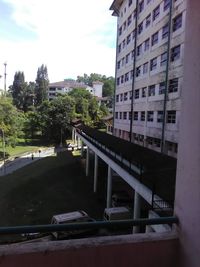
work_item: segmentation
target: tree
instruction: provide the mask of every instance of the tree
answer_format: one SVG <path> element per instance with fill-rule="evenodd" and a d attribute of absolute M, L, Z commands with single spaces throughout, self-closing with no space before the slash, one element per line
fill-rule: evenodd
<path fill-rule="evenodd" d="M 103 97 L 113 97 L 114 95 L 114 89 L 115 81 L 114 77 L 109 77 L 102 80 L 103 84 L 104 83 L 103 87 L 103 91 L 102 93 Z"/>
<path fill-rule="evenodd" d="M 34 98 L 35 83 L 33 82 L 29 82 L 29 84 L 26 83 L 24 73 L 19 71 L 15 73 L 13 84 L 10 88 L 9 91 L 10 91 L 13 98 L 13 104 L 19 109 L 25 111 L 23 112 L 27 112 L 33 104 Z"/>
<path fill-rule="evenodd" d="M 46 101 L 44 101 L 38 109 L 38 123 L 43 134 L 43 137 L 47 138 L 47 139 L 55 141 L 57 143 L 59 143 L 62 135 L 64 141 L 67 134 L 67 131 L 69 128 L 70 123 L 73 118 L 75 118 L 75 105 L 74 101 L 71 97 L 67 96 L 60 96 L 50 101 L 52 102 Z"/>
<path fill-rule="evenodd" d="M 115 81 L 114 77 L 110 76 L 111 77 L 107 77 L 104 75 L 99 74 L 95 73 L 91 73 L 90 75 L 84 74 L 84 76 L 77 76 L 77 81 L 79 82 L 83 82 L 91 87 L 94 81 L 99 81 L 104 83 L 103 88 L 103 97 L 108 97 L 106 96 L 113 97 L 114 95 L 114 89 Z"/>
<path fill-rule="evenodd" d="M 6 139 L 6 143 L 10 143 L 11 145 L 15 146 L 17 139 L 17 138 L 22 136 L 23 135 L 23 131 L 24 121 L 25 120 L 23 112 L 17 110 L 15 106 L 13 106 L 12 101 L 11 99 L 5 97 L 1 97 L 0 100 L 0 129 L 3 129 Z"/>
<path fill-rule="evenodd" d="M 15 73 L 14 78 L 13 84 L 10 89 L 12 94 L 13 100 L 13 104 L 19 109 L 23 110 L 24 102 L 24 98 L 26 87 L 25 79 L 24 74 L 23 72 L 19 71 Z"/>
<path fill-rule="evenodd" d="M 49 82 L 47 68 L 46 66 L 42 64 L 42 66 L 38 68 L 36 80 L 35 97 L 35 99 L 36 105 L 40 105 L 43 101 L 48 99 L 48 88 Z"/>

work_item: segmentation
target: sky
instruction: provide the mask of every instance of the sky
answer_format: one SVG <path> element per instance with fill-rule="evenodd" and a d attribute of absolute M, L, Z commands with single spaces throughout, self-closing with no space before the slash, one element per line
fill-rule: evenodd
<path fill-rule="evenodd" d="M 61 81 L 67 78 L 76 79 L 78 75 L 96 73 L 108 76 L 114 76 L 115 66 L 116 25 L 116 17 L 113 17 L 109 8 L 113 0 L 73 0 L 0 0 L 0 74 L 2 77 L 0 80 L 0 88 L 4 87 L 4 63 L 7 62 L 7 86 L 12 85 L 15 71 L 24 71 L 26 82 L 35 81 L 38 68 L 44 63 L 47 67 L 50 82 L 54 82 Z"/>

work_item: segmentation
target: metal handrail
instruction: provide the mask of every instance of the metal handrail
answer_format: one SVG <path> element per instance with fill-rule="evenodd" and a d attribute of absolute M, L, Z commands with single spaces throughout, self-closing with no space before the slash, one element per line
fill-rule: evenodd
<path fill-rule="evenodd" d="M 59 231 L 69 231 L 73 230 L 92 229 L 110 228 L 117 227 L 121 228 L 123 227 L 142 226 L 149 225 L 170 224 L 178 224 L 178 218 L 173 216 L 169 217 L 153 218 L 150 219 L 148 218 L 142 219 L 129 220 L 107 221 L 102 221 L 86 222 L 76 223 L 58 224 L 36 225 L 15 226 L 7 227 L 0 227 L 0 235 L 5 234 L 20 234 L 33 233 L 38 232 L 43 233 Z"/>

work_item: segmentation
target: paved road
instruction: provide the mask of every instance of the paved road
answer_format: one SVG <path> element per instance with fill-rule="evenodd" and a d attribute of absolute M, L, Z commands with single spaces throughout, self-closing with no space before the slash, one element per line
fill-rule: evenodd
<path fill-rule="evenodd" d="M 51 155 L 55 153 L 55 148 L 51 148 L 53 147 L 50 148 L 41 150 L 41 152 L 28 153 L 23 155 L 18 158 L 16 158 L 7 162 L 6 161 L 5 167 L 3 163 L 1 163 L 0 168 L 0 176 L 2 176 L 13 172 L 18 169 L 23 167 L 26 165 L 33 163 L 38 160 L 40 160 L 40 159 Z"/>

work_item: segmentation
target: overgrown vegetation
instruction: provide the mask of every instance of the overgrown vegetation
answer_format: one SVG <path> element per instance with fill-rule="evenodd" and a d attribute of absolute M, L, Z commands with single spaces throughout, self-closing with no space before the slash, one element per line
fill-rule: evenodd
<path fill-rule="evenodd" d="M 0 159 L 3 152 L 4 144 L 7 148 L 12 147 L 16 147 L 20 139 L 39 139 L 44 143 L 50 143 L 57 144 L 65 141 L 70 132 L 69 129 L 70 122 L 74 119 L 81 119 L 84 124 L 100 128 L 104 126 L 101 119 L 109 113 L 107 108 L 104 104 L 99 105 L 96 98 L 90 94 L 87 90 L 75 88 L 67 94 L 58 96 L 51 101 L 48 101 L 48 89 L 49 81 L 47 67 L 43 65 L 38 68 L 35 82 L 26 83 L 24 73 L 20 71 L 16 72 L 14 76 L 14 80 L 12 86 L 10 86 L 9 93 L 0 97 L 0 139 L 1 143 L 0 148 Z M 114 89 L 114 78 L 93 73 L 88 76 L 86 73 L 83 77 L 78 76 L 76 81 L 91 85 L 95 81 L 100 81 L 104 83 L 103 88 L 103 96 L 112 96 Z"/>

